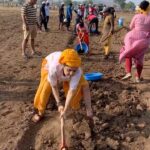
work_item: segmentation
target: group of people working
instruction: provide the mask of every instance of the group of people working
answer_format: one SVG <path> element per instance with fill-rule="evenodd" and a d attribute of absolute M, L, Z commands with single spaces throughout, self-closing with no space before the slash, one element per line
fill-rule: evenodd
<path fill-rule="evenodd" d="M 40 84 L 36 93 L 34 100 L 34 108 L 37 109 L 37 113 L 33 116 L 32 120 L 37 123 L 44 115 L 47 103 L 48 103 L 50 94 L 53 93 L 58 109 L 62 118 L 67 112 L 70 107 L 76 109 L 80 108 L 81 99 L 83 99 L 86 107 L 87 115 L 89 118 L 93 118 L 93 113 L 91 103 L 91 99 L 89 85 L 85 79 L 81 67 L 81 59 L 78 53 L 73 49 L 66 49 L 59 52 L 55 52 L 50 54 L 43 60 L 41 70 L 41 79 Z M 148 48 L 150 43 L 150 3 L 147 1 L 142 1 L 139 6 L 139 12 L 133 18 L 130 25 L 130 30 L 125 37 L 124 45 L 121 49 L 119 59 L 120 63 L 125 59 L 125 64 L 126 74 L 123 80 L 130 78 L 131 76 L 132 58 L 136 66 L 137 71 L 136 75 L 136 82 L 139 83 L 141 79 L 141 75 L 143 67 L 144 55 Z M 109 52 L 111 49 L 112 36 L 114 32 L 114 9 L 111 7 L 109 7 L 104 10 L 104 23 L 102 32 L 102 36 L 99 44 L 103 45 L 105 52 L 105 57 L 108 58 Z M 31 36 L 31 42 L 35 36 L 35 25 L 38 25 L 35 15 L 35 10 L 33 6 L 37 0 L 28 0 L 28 4 L 24 5 L 22 12 L 22 16 L 24 27 L 24 39 L 23 43 L 28 40 L 29 36 Z M 83 20 L 76 25 L 76 30 L 80 40 L 84 40 L 89 46 L 88 32 L 88 28 Z M 59 91 L 60 84 L 62 84 L 66 97 L 64 106 L 61 101 Z M 67 8 L 68 14 L 67 18 L 72 19 L 72 14 L 69 13 L 71 6 Z M 60 20 L 62 19 L 63 13 L 60 13 Z M 32 19 L 27 15 L 32 13 Z M 23 50 L 23 54 L 26 56 L 24 48 Z M 33 53 L 35 52 L 33 48 Z"/>
<path fill-rule="evenodd" d="M 73 9 L 76 14 L 74 30 L 74 34 L 77 35 L 78 41 L 79 43 L 82 42 L 86 43 L 89 48 L 89 33 L 93 33 L 99 35 L 98 27 L 99 21 L 98 16 L 101 15 L 104 19 L 104 23 L 102 32 L 101 45 L 103 44 L 103 48 L 105 52 L 104 56 L 106 60 L 108 58 L 111 47 L 112 35 L 114 30 L 114 26 L 115 12 L 114 8 L 112 7 L 105 8 L 101 14 L 97 11 L 95 7 L 93 7 L 90 3 L 88 9 L 83 5 L 80 4 L 77 9 Z M 62 3 L 60 8 L 59 11 L 59 19 L 60 17 L 59 29 L 62 29 L 64 22 L 64 18 L 66 17 L 67 30 L 69 30 L 70 22 L 72 18 L 72 4 L 71 2 L 69 6 L 67 6 L 66 16 L 65 17 L 64 8 L 64 3 Z M 91 50 L 88 52 L 91 53 Z"/>
<path fill-rule="evenodd" d="M 95 23 L 96 27 L 95 33 L 96 32 L 97 34 L 98 30 L 98 12 L 95 8 L 90 5 L 89 6 L 87 10 L 87 7 L 85 5 L 79 4 L 77 8 L 73 8 L 72 3 L 69 4 L 66 8 L 66 14 L 64 8 L 65 4 L 63 3 L 61 3 L 61 5 L 59 9 L 59 29 L 62 29 L 63 25 L 66 25 L 68 31 L 69 31 L 70 23 L 72 19 L 72 15 L 73 11 L 74 11 L 76 15 L 75 20 L 75 25 L 74 29 L 76 29 L 76 25 L 82 20 L 85 21 L 87 19 L 89 22 L 89 27 L 90 25 Z M 74 34 L 76 31 L 77 30 L 74 30 Z"/>

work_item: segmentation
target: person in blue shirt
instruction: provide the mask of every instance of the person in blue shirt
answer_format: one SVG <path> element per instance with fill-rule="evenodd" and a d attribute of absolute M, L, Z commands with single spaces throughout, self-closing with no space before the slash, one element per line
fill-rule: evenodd
<path fill-rule="evenodd" d="M 70 24 L 72 19 L 72 3 L 70 3 L 67 7 L 66 14 L 67 22 L 66 27 L 67 25 L 67 30 L 69 31 Z"/>

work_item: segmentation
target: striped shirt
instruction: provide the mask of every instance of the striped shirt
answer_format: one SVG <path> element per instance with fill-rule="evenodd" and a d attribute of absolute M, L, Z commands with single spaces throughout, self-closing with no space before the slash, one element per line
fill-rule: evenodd
<path fill-rule="evenodd" d="M 37 23 L 37 15 L 36 17 L 37 9 L 35 8 L 36 7 L 28 3 L 26 5 L 25 3 L 21 9 L 21 15 L 25 16 L 26 21 L 27 25 L 36 25 Z"/>

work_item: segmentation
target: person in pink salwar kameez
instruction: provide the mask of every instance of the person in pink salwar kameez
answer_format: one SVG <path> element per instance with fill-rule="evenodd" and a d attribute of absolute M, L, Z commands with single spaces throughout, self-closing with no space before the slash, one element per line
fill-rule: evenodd
<path fill-rule="evenodd" d="M 125 59 L 125 65 L 126 75 L 121 79 L 125 80 L 131 77 L 132 59 L 133 59 L 136 66 L 137 72 L 135 76 L 135 80 L 136 82 L 140 82 L 141 75 L 143 67 L 144 55 L 148 48 L 150 43 L 150 13 L 149 15 L 150 9 L 150 4 L 148 1 L 144 1 L 140 3 L 139 8 L 140 6 L 140 11 L 141 13 L 135 15 L 132 20 L 130 24 L 130 27 L 131 31 L 127 33 L 125 37 L 124 42 L 125 45 L 121 48 L 120 53 L 119 59 L 120 63 Z"/>

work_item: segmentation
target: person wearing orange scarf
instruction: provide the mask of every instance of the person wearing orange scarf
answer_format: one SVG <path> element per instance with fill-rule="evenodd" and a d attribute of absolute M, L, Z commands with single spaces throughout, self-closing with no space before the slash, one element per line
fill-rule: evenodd
<path fill-rule="evenodd" d="M 85 100 L 85 104 L 87 112 L 87 116 L 91 118 L 92 118 L 93 112 L 92 114 L 91 102 L 91 98 L 90 91 L 88 83 L 85 79 L 81 68 L 81 60 L 79 56 L 75 50 L 73 49 L 67 49 L 63 51 L 54 52 L 49 55 L 43 60 L 41 70 L 41 79 L 40 84 L 36 93 L 34 100 L 34 108 L 38 110 L 38 112 L 34 115 L 32 119 L 34 122 L 38 122 L 42 117 L 44 114 L 49 98 L 50 94 L 53 93 L 55 99 L 58 107 L 58 111 L 61 112 L 61 117 L 63 117 L 66 113 L 69 107 L 69 106 L 73 109 L 79 109 L 80 107 L 80 102 L 82 98 Z M 64 107 L 60 99 L 59 90 L 59 84 L 63 83 L 63 88 L 66 96 L 65 105 Z"/>

